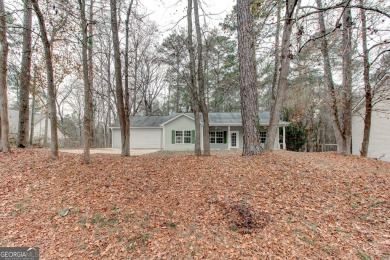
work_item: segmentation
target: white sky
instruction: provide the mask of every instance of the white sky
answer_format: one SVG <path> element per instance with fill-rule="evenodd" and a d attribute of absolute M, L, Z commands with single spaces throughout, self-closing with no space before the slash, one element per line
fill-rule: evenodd
<path fill-rule="evenodd" d="M 183 19 L 186 15 L 187 0 L 140 0 L 141 4 L 145 6 L 150 14 L 150 19 L 156 21 L 159 25 L 161 30 L 164 35 L 169 34 L 169 32 L 182 18 L 182 21 L 178 24 L 181 26 L 186 26 L 186 18 Z M 201 17 L 201 23 L 207 22 L 210 27 L 217 26 L 232 9 L 232 7 L 236 4 L 236 0 L 200 0 L 201 6 L 206 13 L 207 17 L 205 18 Z M 200 9 L 201 16 L 203 13 Z"/>

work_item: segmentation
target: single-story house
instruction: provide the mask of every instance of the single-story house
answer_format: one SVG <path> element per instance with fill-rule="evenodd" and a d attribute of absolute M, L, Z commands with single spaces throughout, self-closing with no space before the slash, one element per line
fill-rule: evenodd
<path fill-rule="evenodd" d="M 35 113 L 34 116 L 34 122 L 33 143 L 43 145 L 43 143 L 45 132 L 46 117 L 44 114 L 40 113 Z M 19 111 L 10 109 L 9 108 L 8 112 L 10 135 L 11 138 L 17 138 L 18 131 L 19 117 Z M 47 127 L 47 133 L 48 142 L 50 142 L 51 133 L 51 129 L 50 118 L 48 118 Z M 58 127 L 58 138 L 60 142 L 66 138 L 66 134 Z M 31 114 L 30 116 L 30 121 L 31 119 Z M 30 136 L 30 131 L 29 134 Z"/>
<path fill-rule="evenodd" d="M 387 77 L 382 85 L 381 83 L 378 88 L 374 89 L 373 103 L 374 105 L 371 118 L 371 126 L 368 153 L 368 157 L 390 162 L 390 87 L 388 82 L 386 85 Z M 352 120 L 352 153 L 360 156 L 360 151 L 363 138 L 364 126 L 365 104 L 365 100 L 363 97 L 353 109 Z"/>
<path fill-rule="evenodd" d="M 176 113 L 168 116 L 135 116 L 131 117 L 130 135 L 130 144 L 131 148 L 149 148 L 169 150 L 193 150 L 195 141 L 195 127 L 194 118 L 192 113 Z M 210 145 L 211 149 L 231 149 L 243 147 L 242 124 L 241 113 L 209 113 L 210 137 Z M 264 144 L 267 132 L 266 130 L 269 124 L 270 112 L 259 112 L 260 124 L 261 128 L 260 135 L 260 142 Z M 277 136 L 275 140 L 275 149 L 286 149 L 285 134 L 285 128 L 289 123 L 284 121 L 280 121 L 279 126 L 282 134 Z M 111 127 L 112 135 L 112 148 L 121 148 L 121 137 L 119 124 L 118 123 Z M 204 134 L 201 126 L 201 139 Z M 200 141 L 202 146 L 203 140 Z"/>

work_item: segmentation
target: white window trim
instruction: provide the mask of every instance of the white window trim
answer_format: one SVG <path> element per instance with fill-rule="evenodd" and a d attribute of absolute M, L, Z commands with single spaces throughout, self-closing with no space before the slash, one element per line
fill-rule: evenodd
<path fill-rule="evenodd" d="M 267 131 L 260 131 L 259 135 L 260 143 L 265 143 L 267 136 Z M 263 138 L 265 138 L 264 141 L 265 142 L 261 142 L 262 137 Z M 265 133 L 265 136 L 261 136 L 261 135 Z"/>
<path fill-rule="evenodd" d="M 185 145 L 192 144 L 192 131 L 190 130 L 174 130 L 175 132 L 175 144 L 183 144 Z M 190 132 L 190 142 L 188 143 L 184 142 L 185 138 L 184 132 Z M 181 132 L 182 134 L 182 142 L 177 142 L 177 132 Z M 188 137 L 187 135 L 186 137 Z"/>
<path fill-rule="evenodd" d="M 231 148 L 239 148 L 239 131 L 231 131 L 230 134 L 230 139 L 233 133 L 236 133 L 236 146 L 232 146 L 232 142 L 230 145 Z M 231 143 L 231 140 L 230 141 Z"/>
<path fill-rule="evenodd" d="M 224 144 L 224 131 L 210 131 L 209 134 L 210 136 L 209 139 L 210 137 L 209 141 L 210 139 L 210 144 Z M 217 142 L 217 138 L 221 138 L 221 137 L 217 137 L 217 133 L 222 133 L 222 139 L 222 143 L 219 143 Z M 215 133 L 215 137 L 213 138 L 215 138 L 215 142 L 212 142 L 211 139 L 211 133 Z"/>

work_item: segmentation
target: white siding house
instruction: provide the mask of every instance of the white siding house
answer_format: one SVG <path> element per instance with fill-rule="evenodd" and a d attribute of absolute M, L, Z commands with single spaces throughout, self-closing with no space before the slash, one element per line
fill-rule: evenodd
<path fill-rule="evenodd" d="M 374 158 L 390 162 L 390 100 L 383 99 L 376 103 L 373 109 L 372 114 L 372 118 L 370 136 L 369 146 L 368 151 L 368 157 Z M 355 108 L 353 111 L 352 124 L 352 153 L 360 156 L 360 151 L 363 138 L 365 105 L 364 100 L 362 100 Z"/>
<path fill-rule="evenodd" d="M 148 148 L 183 151 L 194 150 L 195 142 L 195 125 L 192 113 L 183 113 L 181 114 L 173 114 L 169 116 L 135 116 L 131 118 L 130 137 L 130 148 Z M 209 113 L 210 134 L 210 149 L 239 149 L 243 147 L 242 126 L 241 113 Z M 112 133 L 112 148 L 121 148 L 121 137 L 119 123 L 111 127 Z M 269 112 L 259 112 L 260 124 L 263 130 L 261 133 L 263 143 L 265 140 L 264 135 L 266 132 L 265 128 L 269 125 Z M 285 126 L 289 124 L 288 122 L 280 121 L 279 125 L 285 133 Z M 275 149 L 280 149 L 279 136 L 275 138 Z M 282 147 L 284 150 L 286 146 L 284 141 Z M 203 138 L 202 126 L 200 136 Z M 204 141 L 201 139 L 201 146 Z"/>
<path fill-rule="evenodd" d="M 34 116 L 34 127 L 33 138 L 34 144 L 38 144 L 42 145 L 45 133 L 45 129 L 46 119 L 45 115 L 44 115 L 40 113 L 36 113 Z M 19 111 L 10 109 L 9 111 L 8 109 L 9 124 L 10 134 L 11 138 L 15 138 L 16 139 L 18 131 L 19 115 Z M 60 142 L 65 139 L 66 135 L 62 132 L 62 130 L 58 128 L 58 138 Z M 50 138 L 51 128 L 50 120 L 49 118 L 47 124 L 48 142 L 50 142 Z"/>

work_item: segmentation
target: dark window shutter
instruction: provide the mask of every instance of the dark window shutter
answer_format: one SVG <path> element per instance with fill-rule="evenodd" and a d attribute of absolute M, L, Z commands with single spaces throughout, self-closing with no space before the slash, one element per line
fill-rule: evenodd
<path fill-rule="evenodd" d="M 194 144 L 195 142 L 196 137 L 195 134 L 195 130 L 192 130 L 191 133 L 191 143 Z"/>
<path fill-rule="evenodd" d="M 175 144 L 175 139 L 176 135 L 175 130 L 172 130 L 172 144 Z"/>
<path fill-rule="evenodd" d="M 224 131 L 224 136 L 223 143 L 226 144 L 227 142 L 227 131 Z"/>

